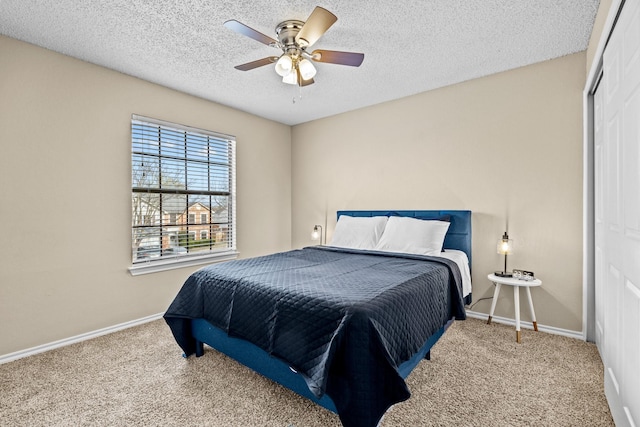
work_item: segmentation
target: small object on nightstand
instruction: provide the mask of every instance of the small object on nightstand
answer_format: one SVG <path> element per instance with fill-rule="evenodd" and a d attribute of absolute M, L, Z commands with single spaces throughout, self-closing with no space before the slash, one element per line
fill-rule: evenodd
<path fill-rule="evenodd" d="M 504 285 L 512 286 L 514 290 L 514 302 L 516 329 L 516 342 L 521 343 L 520 320 L 520 314 L 519 291 L 520 287 L 524 287 L 526 290 L 533 326 L 535 331 L 538 331 L 537 323 L 533 304 L 531 296 L 530 287 L 536 287 L 542 284 L 541 280 L 533 278 L 530 280 L 524 280 L 511 277 L 501 277 L 494 274 L 488 274 L 488 279 L 495 284 L 496 288 L 495 289 L 492 303 L 488 319 L 487 324 L 491 324 L 492 319 L 496 304 L 500 291 L 501 286 Z"/>
<path fill-rule="evenodd" d="M 530 281 L 535 280 L 535 276 L 533 272 L 524 270 L 514 269 L 513 272 L 513 277 L 517 279 L 528 281 Z"/>

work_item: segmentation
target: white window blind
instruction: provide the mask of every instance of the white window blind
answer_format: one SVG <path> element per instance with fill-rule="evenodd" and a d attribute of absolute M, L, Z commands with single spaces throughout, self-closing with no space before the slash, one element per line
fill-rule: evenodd
<path fill-rule="evenodd" d="M 235 201 L 235 137 L 134 115 L 131 124 L 132 146 L 132 261 L 134 265 L 142 263 L 165 263 L 170 260 L 235 253 L 236 248 Z"/>

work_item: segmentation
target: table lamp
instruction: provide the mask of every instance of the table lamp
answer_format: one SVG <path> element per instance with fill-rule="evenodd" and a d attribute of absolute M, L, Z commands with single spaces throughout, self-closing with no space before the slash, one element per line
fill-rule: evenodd
<path fill-rule="evenodd" d="M 321 241 L 318 243 L 321 245 L 323 244 L 322 239 L 322 226 L 320 225 L 315 225 L 311 234 L 312 241 L 313 240 L 317 240 Z"/>
<path fill-rule="evenodd" d="M 493 274 L 500 277 L 513 277 L 513 273 L 507 272 L 507 255 L 512 253 L 513 247 L 513 241 L 509 237 L 505 230 L 504 234 L 497 244 L 497 253 L 505 256 L 504 267 L 504 271 L 497 271 Z"/>

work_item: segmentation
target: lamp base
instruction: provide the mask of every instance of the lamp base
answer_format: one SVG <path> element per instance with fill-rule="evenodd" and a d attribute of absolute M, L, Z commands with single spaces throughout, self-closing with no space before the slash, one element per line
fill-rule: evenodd
<path fill-rule="evenodd" d="M 498 271 L 494 272 L 494 275 L 500 277 L 513 277 L 513 273 L 511 272 L 501 271 Z"/>

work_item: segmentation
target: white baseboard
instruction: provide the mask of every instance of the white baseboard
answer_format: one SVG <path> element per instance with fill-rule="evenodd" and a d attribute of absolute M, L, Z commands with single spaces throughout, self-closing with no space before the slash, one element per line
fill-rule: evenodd
<path fill-rule="evenodd" d="M 76 343 L 94 338 L 128 328 L 136 326 L 162 318 L 164 313 L 160 313 L 108 327 L 64 339 L 11 353 L 0 356 L 0 364 L 9 362 L 26 357 Z"/>
<path fill-rule="evenodd" d="M 544 332 L 578 339 L 584 341 L 584 337 L 582 331 L 575 331 L 549 326 L 542 325 L 538 323 L 538 330 Z M 498 316 L 492 316 L 492 322 L 508 325 L 515 327 L 515 319 L 506 318 Z M 466 313 L 468 317 L 484 320 L 488 320 L 488 314 L 467 310 Z M 531 322 L 521 321 L 521 328 L 533 329 L 533 325 Z"/>

